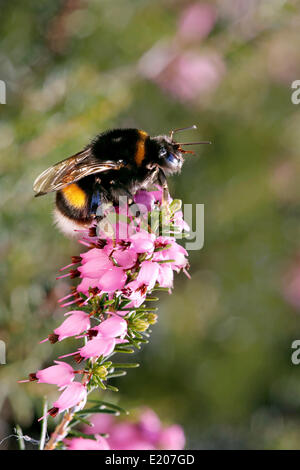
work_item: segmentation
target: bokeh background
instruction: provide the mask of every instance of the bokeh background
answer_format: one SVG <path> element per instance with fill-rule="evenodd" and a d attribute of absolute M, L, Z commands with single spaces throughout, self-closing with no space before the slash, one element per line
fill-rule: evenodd
<path fill-rule="evenodd" d="M 43 169 L 81 149 L 97 132 L 114 127 L 139 127 L 154 135 L 196 123 L 199 130 L 186 132 L 183 139 L 208 139 L 214 141 L 211 147 L 195 148 L 198 157 L 190 158 L 181 174 L 170 181 L 171 193 L 186 203 L 205 203 L 205 244 L 203 250 L 190 252 L 191 280 L 182 275 L 177 277 L 173 296 L 161 295 L 159 323 L 154 326 L 151 341 L 137 357 L 142 366 L 115 382 L 122 392 L 110 398 L 129 410 L 141 406 L 152 407 L 165 424 L 176 422 L 184 427 L 188 449 L 213 448 L 300 449 L 300 367 L 291 363 L 291 342 L 300 337 L 300 184 L 300 108 L 291 102 L 291 82 L 300 78 L 300 12 L 297 0 L 221 0 L 201 2 L 162 0 L 54 0 L 50 2 L 1 0 L 0 47 L 0 78 L 7 83 L 7 105 L 0 105 L 0 258 L 0 337 L 7 344 L 7 365 L 0 365 L 0 439 L 11 433 L 15 423 L 19 423 L 27 435 L 38 436 L 43 394 L 56 399 L 56 387 L 32 384 L 19 385 L 17 381 L 36 369 L 48 366 L 59 353 L 73 350 L 63 342 L 54 346 L 37 343 L 62 321 L 62 310 L 57 307 L 57 299 L 67 292 L 69 283 L 55 280 L 59 267 L 68 263 L 70 255 L 78 254 L 80 247 L 59 234 L 52 222 L 53 196 L 33 199 L 32 182 Z M 1 445 L 3 449 L 17 446 L 12 438 Z"/>

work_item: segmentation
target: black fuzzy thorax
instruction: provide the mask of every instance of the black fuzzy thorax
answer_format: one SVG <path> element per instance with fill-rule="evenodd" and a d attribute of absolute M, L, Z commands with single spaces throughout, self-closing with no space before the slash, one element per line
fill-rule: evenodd
<path fill-rule="evenodd" d="M 101 161 L 110 160 L 116 160 L 114 161 L 122 160 L 129 161 L 133 159 L 136 149 L 137 143 L 139 139 L 139 133 L 138 129 L 113 129 L 97 135 L 93 140 L 91 144 L 91 149 L 94 156 Z"/>

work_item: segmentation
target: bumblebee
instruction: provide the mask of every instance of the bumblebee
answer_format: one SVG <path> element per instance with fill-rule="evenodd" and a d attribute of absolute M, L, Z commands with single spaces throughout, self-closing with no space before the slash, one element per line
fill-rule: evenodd
<path fill-rule="evenodd" d="M 163 197 L 166 201 L 168 195 L 167 176 L 175 174 L 180 172 L 184 161 L 184 155 L 193 152 L 183 149 L 181 146 L 206 143 L 211 142 L 178 143 L 173 140 L 174 133 L 180 131 L 197 127 L 193 126 L 188 128 L 178 129 L 171 131 L 169 136 L 165 135 L 152 137 L 144 131 L 136 129 L 113 129 L 99 134 L 80 152 L 60 162 L 49 168 L 36 178 L 33 187 L 36 196 L 44 195 L 50 192 L 56 191 L 56 197 L 55 220 L 58 226 L 65 234 L 74 236 L 77 230 L 88 227 L 97 217 L 101 217 L 101 208 L 106 202 L 117 206 L 120 196 L 126 196 L 132 200 L 134 194 L 141 189 L 146 189 L 158 183 L 163 189 Z"/>

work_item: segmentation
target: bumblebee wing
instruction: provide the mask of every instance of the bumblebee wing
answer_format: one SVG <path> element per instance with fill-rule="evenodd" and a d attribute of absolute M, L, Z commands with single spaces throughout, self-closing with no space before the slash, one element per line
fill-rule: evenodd
<path fill-rule="evenodd" d="M 103 172 L 114 169 L 118 169 L 123 166 L 122 162 L 111 161 L 109 160 L 101 162 L 93 157 L 90 147 L 58 163 L 44 171 L 42 174 L 38 176 L 34 182 L 33 187 L 36 196 L 40 196 L 53 191 L 57 191 L 72 183 L 92 174 Z"/>

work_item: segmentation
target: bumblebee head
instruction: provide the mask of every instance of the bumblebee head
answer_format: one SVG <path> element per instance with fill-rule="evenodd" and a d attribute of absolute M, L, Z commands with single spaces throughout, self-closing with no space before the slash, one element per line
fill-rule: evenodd
<path fill-rule="evenodd" d="M 156 145 L 157 163 L 164 171 L 166 175 L 174 174 L 180 172 L 181 169 L 184 162 L 184 158 L 185 154 L 193 154 L 193 151 L 184 150 L 183 146 L 189 145 L 208 144 L 212 143 L 208 141 L 197 142 L 179 143 L 174 141 L 173 137 L 174 133 L 185 130 L 192 129 L 196 129 L 195 124 L 192 127 L 176 129 L 171 131 L 169 136 L 159 136 L 152 139 Z"/>
<path fill-rule="evenodd" d="M 166 175 L 174 174 L 180 172 L 184 161 L 182 149 L 181 150 L 180 145 L 173 141 L 170 137 L 166 136 L 159 136 L 152 139 L 155 141 L 156 152 L 156 162 L 159 167 L 163 169 Z"/>

